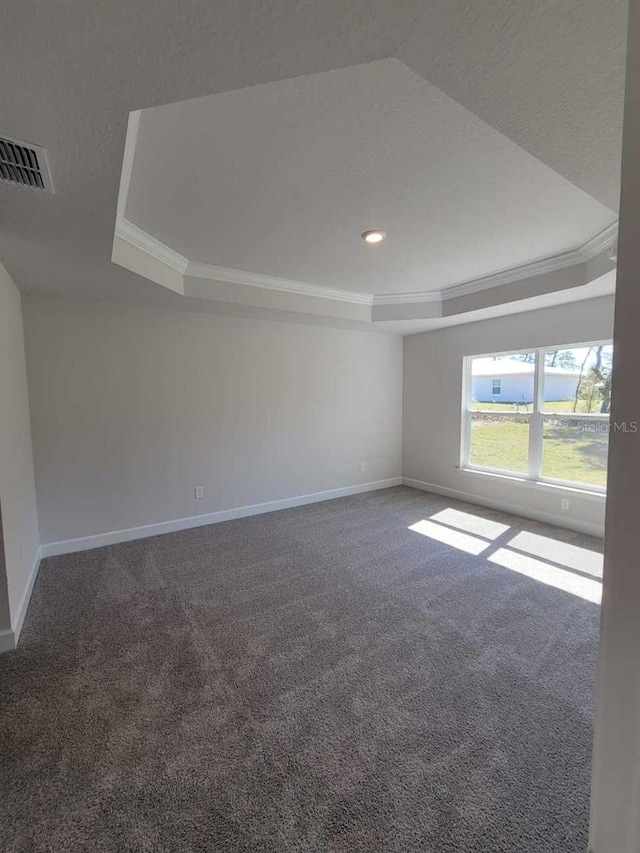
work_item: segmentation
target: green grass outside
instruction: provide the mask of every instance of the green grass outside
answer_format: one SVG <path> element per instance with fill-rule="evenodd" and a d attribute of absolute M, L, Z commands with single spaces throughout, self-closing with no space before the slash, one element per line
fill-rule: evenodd
<path fill-rule="evenodd" d="M 608 437 L 607 432 L 583 432 L 578 425 L 574 426 L 545 424 L 543 438 L 543 476 L 578 483 L 601 486 L 606 486 L 606 476 Z M 491 421 L 476 420 L 472 423 L 470 464 L 526 474 L 528 466 L 528 424 L 503 419 Z"/>
<path fill-rule="evenodd" d="M 472 402 L 471 409 L 475 411 L 495 411 L 510 412 L 514 413 L 518 412 L 523 413 L 533 411 L 533 404 L 492 402 Z M 573 413 L 574 409 L 574 400 L 568 400 L 566 401 L 550 401 L 544 403 L 544 411 L 552 413 Z M 583 413 L 589 411 L 587 401 L 581 398 L 578 402 L 577 413 Z M 600 410 L 600 401 L 595 401 L 592 405 L 591 412 L 597 414 Z"/>

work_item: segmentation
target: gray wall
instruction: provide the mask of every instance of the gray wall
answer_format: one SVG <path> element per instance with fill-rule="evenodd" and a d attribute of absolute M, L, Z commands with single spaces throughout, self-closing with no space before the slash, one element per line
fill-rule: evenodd
<path fill-rule="evenodd" d="M 547 486 L 517 483 L 504 478 L 459 470 L 460 446 L 462 365 L 463 356 L 611 338 L 613 326 L 613 296 L 586 301 L 408 336 L 404 340 L 404 386 L 403 473 L 404 477 L 446 489 L 460 497 L 507 505 L 515 512 L 595 532 L 602 532 L 604 527 L 604 498 Z M 569 496 L 570 510 L 560 511 L 560 498 Z"/>
<path fill-rule="evenodd" d="M 403 346 L 401 337 L 294 324 L 233 318 L 139 306 L 30 296 L 24 301 L 40 531 L 43 543 L 76 538 L 401 476 Z M 204 486 L 204 499 L 194 500 L 194 486 Z"/>
<path fill-rule="evenodd" d="M 593 853 L 638 853 L 640 849 L 640 823 L 638 807 L 640 798 L 640 580 L 640 434 L 632 432 L 615 431 L 611 434 L 600 647 L 596 688 L 596 704 L 591 818 L 589 850 Z M 620 219 L 614 341 L 614 363 L 611 418 L 618 423 L 640 423 L 640 401 L 638 371 L 640 360 L 640 241 L 637 234 L 640 217 L 640 1 L 632 0 L 630 6 L 626 96 L 623 144 Z"/>
<path fill-rule="evenodd" d="M 20 615 L 38 553 L 39 546 L 31 439 L 21 300 L 20 294 L 4 268 L 0 263 L 0 513 L 3 529 L 0 544 L 4 543 L 4 577 L 0 579 L 0 631 L 10 629 L 9 616 L 13 627 Z M 3 560 L 0 555 L 0 569 Z"/>

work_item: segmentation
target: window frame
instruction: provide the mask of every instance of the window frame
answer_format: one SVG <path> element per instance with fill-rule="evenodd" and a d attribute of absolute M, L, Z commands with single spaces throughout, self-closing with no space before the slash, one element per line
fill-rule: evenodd
<path fill-rule="evenodd" d="M 545 418 L 553 417 L 558 420 L 586 420 L 594 422 L 610 422 L 610 413 L 557 413 L 544 411 L 544 374 L 545 354 L 551 351 L 613 345 L 612 339 L 606 339 L 582 343 L 551 345 L 540 347 L 467 355 L 463 357 L 461 432 L 460 459 L 459 467 L 463 470 L 505 476 L 514 479 L 606 495 L 606 487 L 581 482 L 549 477 L 542 474 L 543 452 L 543 434 Z M 520 355 L 534 353 L 534 382 L 532 411 L 527 413 L 498 411 L 482 408 L 481 404 L 471 409 L 472 372 L 473 359 L 500 356 Z M 515 416 L 527 418 L 529 423 L 529 448 L 527 473 L 473 464 L 470 459 L 471 443 L 471 424 L 475 413 L 483 413 L 508 420 Z"/>

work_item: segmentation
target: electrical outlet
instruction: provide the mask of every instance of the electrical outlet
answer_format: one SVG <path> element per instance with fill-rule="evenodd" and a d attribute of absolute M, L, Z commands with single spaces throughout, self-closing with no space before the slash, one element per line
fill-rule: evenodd
<path fill-rule="evenodd" d="M 570 506 L 570 500 L 566 498 L 562 498 L 560 504 L 561 502 L 561 509 L 567 511 L 565 510 L 569 510 Z"/>
<path fill-rule="evenodd" d="M 361 461 L 360 464 L 360 472 L 362 473 L 366 472 L 367 468 L 367 464 L 366 461 Z"/>
<path fill-rule="evenodd" d="M 194 499 L 202 499 L 204 495 L 204 488 L 201 486 L 196 486 L 194 490 Z"/>

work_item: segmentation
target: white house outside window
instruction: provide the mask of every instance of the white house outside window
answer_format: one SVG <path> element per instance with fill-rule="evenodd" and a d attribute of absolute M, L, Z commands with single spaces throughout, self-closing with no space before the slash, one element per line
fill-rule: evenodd
<path fill-rule="evenodd" d="M 513 475 L 537 481 L 558 483 L 598 491 L 606 489 L 612 354 L 612 344 L 606 341 L 589 344 L 568 345 L 512 353 L 469 356 L 464 360 L 463 407 L 461 467 Z"/>

